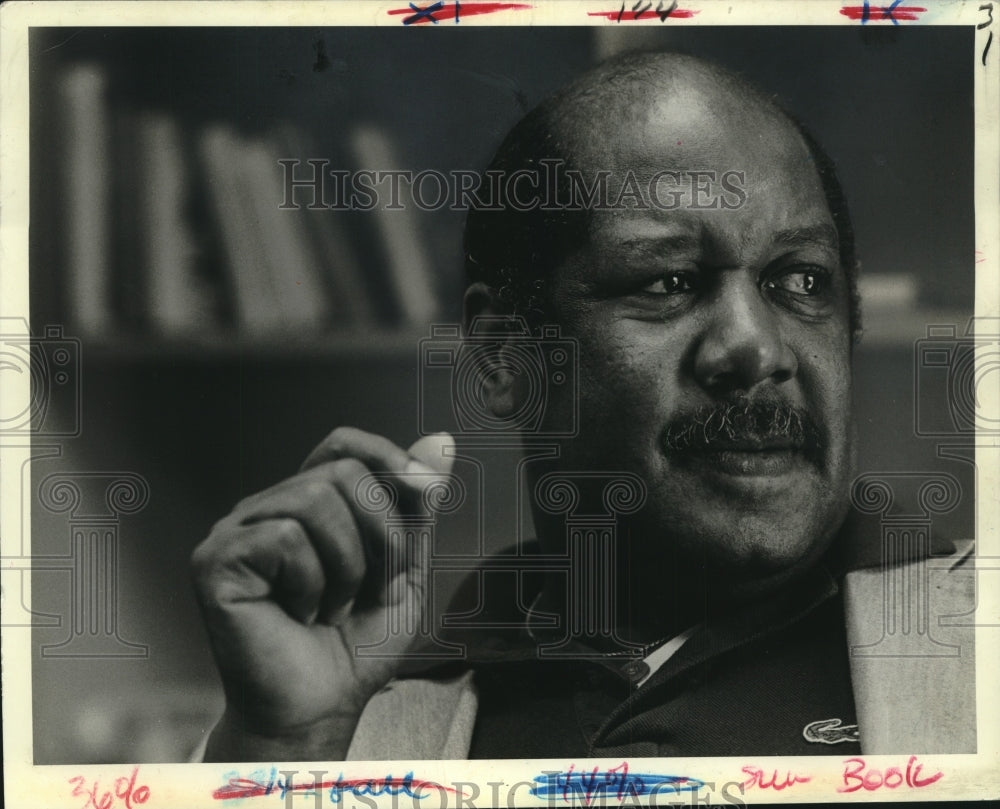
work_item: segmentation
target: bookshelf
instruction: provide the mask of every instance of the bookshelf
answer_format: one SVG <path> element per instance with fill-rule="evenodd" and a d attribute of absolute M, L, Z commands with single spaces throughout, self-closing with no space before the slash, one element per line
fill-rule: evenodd
<path fill-rule="evenodd" d="M 312 355 L 343 356 L 370 346 L 376 355 L 404 347 L 432 321 L 459 319 L 462 285 L 461 210 L 310 210 L 311 188 L 293 188 L 294 210 L 284 210 L 286 172 L 297 180 L 310 176 L 309 159 L 322 159 L 329 170 L 482 168 L 508 126 L 526 111 L 526 104 L 562 84 L 591 61 L 591 34 L 551 30 L 543 36 L 551 45 L 513 63 L 506 85 L 495 78 L 496 64 L 518 51 L 520 35 L 516 32 L 450 32 L 435 47 L 401 29 L 181 29 L 39 29 L 33 32 L 32 116 L 32 317 L 35 322 L 59 323 L 90 346 L 93 359 L 136 357 L 239 354 L 248 359 L 300 348 Z"/>

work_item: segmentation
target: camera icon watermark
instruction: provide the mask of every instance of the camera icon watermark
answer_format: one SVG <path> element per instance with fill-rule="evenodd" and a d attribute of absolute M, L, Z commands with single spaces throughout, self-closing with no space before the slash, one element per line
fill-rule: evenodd
<path fill-rule="evenodd" d="M 61 326 L 46 326 L 43 337 L 31 337 L 26 320 L 20 318 L 0 318 L 0 378 L 8 393 L 0 399 L 0 436 L 17 436 L 74 437 L 80 434 L 81 345 L 79 339 L 65 336 Z"/>
<path fill-rule="evenodd" d="M 521 317 L 476 317 L 464 338 L 457 324 L 432 325 L 430 337 L 420 340 L 419 398 L 419 433 L 425 435 L 445 430 L 458 437 L 489 438 L 508 438 L 520 435 L 536 438 L 574 437 L 578 429 L 578 354 L 576 340 L 562 336 L 558 326 L 541 326 L 534 335 Z M 518 403 L 510 412 L 498 416 L 491 407 L 486 394 L 486 376 L 497 371 L 510 374 L 519 392 Z M 451 394 L 451 410 L 449 424 L 430 423 L 432 409 L 427 406 L 428 391 L 435 388 L 439 380 L 447 384 Z"/>
<path fill-rule="evenodd" d="M 1000 369 L 1000 318 L 971 318 L 961 337 L 955 325 L 928 325 L 926 337 L 916 341 L 914 376 L 914 427 L 916 435 L 925 437 L 968 436 L 978 433 L 1000 434 L 1000 407 L 985 397 L 986 387 Z"/>

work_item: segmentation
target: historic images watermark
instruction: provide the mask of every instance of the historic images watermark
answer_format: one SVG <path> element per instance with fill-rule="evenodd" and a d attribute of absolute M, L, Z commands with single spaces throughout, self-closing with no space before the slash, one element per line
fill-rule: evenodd
<path fill-rule="evenodd" d="M 424 211 L 454 210 L 513 211 L 554 211 L 669 210 L 732 210 L 742 207 L 747 201 L 745 170 L 666 169 L 647 174 L 628 171 L 620 177 L 607 170 L 586 172 L 570 167 L 561 159 L 541 159 L 537 168 L 512 171 L 434 170 L 339 169 L 327 158 L 279 159 L 284 174 L 283 195 L 279 210 L 315 209 L 367 211 L 376 209 L 401 210 L 411 206 Z"/>

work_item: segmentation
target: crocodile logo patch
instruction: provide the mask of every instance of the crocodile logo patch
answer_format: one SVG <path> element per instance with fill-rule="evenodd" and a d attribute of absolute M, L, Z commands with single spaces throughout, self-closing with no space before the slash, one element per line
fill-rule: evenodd
<path fill-rule="evenodd" d="M 843 725 L 841 719 L 836 718 L 813 721 L 803 728 L 803 736 L 807 742 L 827 744 L 834 744 L 850 742 L 857 742 L 859 738 L 858 725 Z"/>

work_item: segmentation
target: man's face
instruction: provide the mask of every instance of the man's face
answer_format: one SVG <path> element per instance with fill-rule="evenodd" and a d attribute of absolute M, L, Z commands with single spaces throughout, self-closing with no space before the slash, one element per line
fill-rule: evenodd
<path fill-rule="evenodd" d="M 649 101 L 636 110 L 632 119 L 599 126 L 578 164 L 583 170 L 612 169 L 611 189 L 616 189 L 630 169 L 643 184 L 660 170 L 744 172 L 745 201 L 737 208 L 692 209 L 689 194 L 677 209 L 594 211 L 587 243 L 554 271 L 551 290 L 555 316 L 565 335 L 578 339 L 580 360 L 579 437 L 564 444 L 561 468 L 636 472 L 648 483 L 648 501 L 629 537 L 631 563 L 685 562 L 762 578 L 814 558 L 824 549 L 845 515 L 852 464 L 849 297 L 832 218 L 805 143 L 785 120 L 741 100 L 692 90 Z"/>

